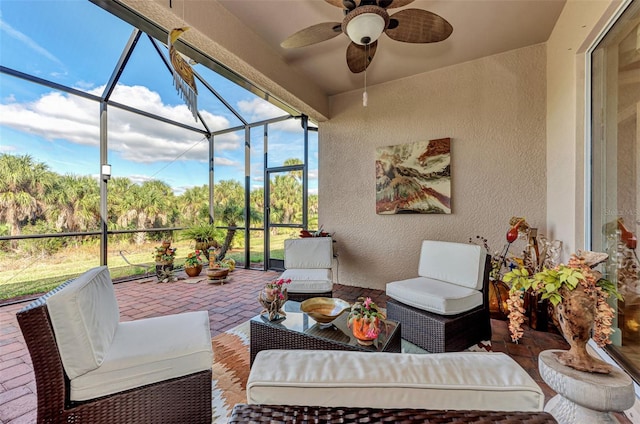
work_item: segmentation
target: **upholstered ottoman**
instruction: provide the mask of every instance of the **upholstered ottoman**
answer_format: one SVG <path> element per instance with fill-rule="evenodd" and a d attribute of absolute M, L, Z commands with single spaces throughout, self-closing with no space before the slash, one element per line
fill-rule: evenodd
<path fill-rule="evenodd" d="M 409 354 L 336 351 L 281 350 L 265 350 L 257 354 L 247 382 L 247 399 L 249 404 L 276 405 L 313 405 L 325 407 L 402 408 L 449 410 L 534 411 L 543 411 L 544 394 L 535 382 L 513 359 L 502 353 L 468 352 L 433 354 Z"/>

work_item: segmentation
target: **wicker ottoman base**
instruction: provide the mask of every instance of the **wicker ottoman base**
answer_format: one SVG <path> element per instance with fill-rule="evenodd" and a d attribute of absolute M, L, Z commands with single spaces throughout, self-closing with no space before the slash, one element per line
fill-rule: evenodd
<path fill-rule="evenodd" d="M 491 339 L 491 328 L 489 310 L 483 306 L 465 313 L 453 316 L 443 316 L 415 308 L 390 298 L 387 302 L 387 318 L 400 322 L 402 331 L 402 338 L 432 353 L 437 353 L 461 351 L 481 341 Z"/>
<path fill-rule="evenodd" d="M 514 412 L 492 411 L 446 411 L 407 409 L 342 408 L 312 407 L 304 406 L 258 405 L 236 404 L 228 423 L 268 423 L 272 424 L 287 423 L 404 423 L 472 423 L 539 424 L 556 423 L 555 419 L 549 414 L 544 412 Z"/>

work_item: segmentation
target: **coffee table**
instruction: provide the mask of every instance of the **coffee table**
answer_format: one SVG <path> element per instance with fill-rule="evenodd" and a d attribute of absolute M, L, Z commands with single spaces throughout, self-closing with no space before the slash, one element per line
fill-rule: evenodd
<path fill-rule="evenodd" d="M 300 302 L 287 301 L 284 306 L 286 318 L 276 321 L 269 321 L 266 316 L 260 315 L 253 317 L 250 321 L 250 364 L 252 365 L 255 357 L 259 351 L 270 349 L 342 350 L 377 352 L 401 352 L 401 338 L 400 323 L 395 321 L 387 320 L 381 326 L 381 332 L 378 338 L 369 346 L 359 344 L 347 325 L 348 312 L 343 313 L 329 325 L 324 325 L 317 322 L 305 313 L 300 311 Z"/>

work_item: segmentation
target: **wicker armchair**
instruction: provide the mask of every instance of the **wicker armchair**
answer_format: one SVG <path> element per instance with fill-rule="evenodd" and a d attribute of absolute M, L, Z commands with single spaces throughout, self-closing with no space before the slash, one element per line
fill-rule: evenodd
<path fill-rule="evenodd" d="M 332 297 L 333 283 L 332 271 L 333 259 L 333 240 L 329 237 L 311 237 L 309 238 L 289 239 L 284 242 L 284 264 L 286 269 L 280 277 L 284 279 L 291 279 L 291 283 L 287 286 L 289 300 L 301 301 L 315 297 Z"/>
<path fill-rule="evenodd" d="M 188 423 L 211 423 L 211 382 L 212 374 L 211 367 L 187 374 L 119 391 L 95 398 L 83 400 L 73 400 L 71 381 L 62 362 L 69 362 L 69 355 L 65 361 L 60 350 L 48 303 L 51 298 L 73 284 L 75 280 L 70 280 L 17 312 L 17 318 L 33 362 L 37 389 L 37 423 L 44 423 Z M 123 369 L 127 378 L 116 376 L 125 383 L 131 385 L 144 378 L 132 371 Z M 144 321 L 167 322 L 172 317 L 161 317 L 138 321 L 140 325 Z M 94 274 L 109 274 L 105 266 L 88 272 Z M 199 321 L 203 316 L 180 317 L 179 323 L 184 324 L 186 318 Z M 207 353 L 202 347 L 198 353 L 200 364 L 206 357 Z M 103 300 L 104 292 L 93 300 L 109 303 L 109 299 Z M 81 350 L 81 341 L 73 346 L 73 350 Z M 88 309 L 100 309 L 102 305 L 94 304 Z M 109 387 L 98 387 L 97 390 L 109 391 Z M 108 378 L 105 377 L 105 386 L 109 386 Z M 105 320 L 97 320 L 100 326 Z"/>
<path fill-rule="evenodd" d="M 479 245 L 425 240 L 422 244 L 419 264 L 418 277 L 389 283 L 386 285 L 388 318 L 401 322 L 402 338 L 411 342 L 432 353 L 460 351 L 482 341 L 491 339 L 491 330 L 488 293 L 489 287 L 490 257 Z"/>

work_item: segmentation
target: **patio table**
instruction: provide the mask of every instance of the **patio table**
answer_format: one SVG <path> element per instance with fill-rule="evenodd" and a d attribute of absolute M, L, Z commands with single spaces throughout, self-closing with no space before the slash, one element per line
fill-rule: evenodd
<path fill-rule="evenodd" d="M 353 335 L 351 330 L 347 326 L 348 312 L 343 313 L 329 325 L 320 324 L 307 314 L 300 311 L 300 302 L 292 301 L 287 301 L 284 306 L 286 316 L 283 320 L 269 321 L 265 315 L 257 315 L 250 320 L 250 364 L 252 365 L 256 355 L 262 350 L 275 349 L 339 350 L 379 352 L 401 352 L 401 338 L 400 323 L 387 319 L 381 326 L 381 332 L 377 339 L 369 346 L 361 345 Z"/>

